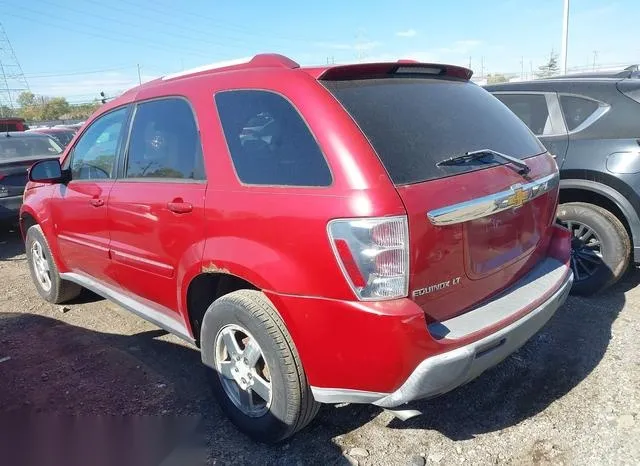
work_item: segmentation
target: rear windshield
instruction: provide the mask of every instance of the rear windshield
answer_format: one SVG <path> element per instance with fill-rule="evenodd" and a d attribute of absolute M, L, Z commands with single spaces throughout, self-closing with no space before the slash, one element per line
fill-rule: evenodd
<path fill-rule="evenodd" d="M 53 156 L 61 153 L 63 149 L 52 139 L 45 136 L 39 137 L 35 136 L 25 137 L 14 136 L 10 137 L 0 137 L 0 160 L 4 159 L 25 158 Z"/>
<path fill-rule="evenodd" d="M 75 134 L 73 131 L 58 131 L 50 135 L 63 147 L 66 147 L 70 142 Z"/>
<path fill-rule="evenodd" d="M 489 149 L 522 159 L 542 153 L 546 150 L 525 125 L 504 105 L 489 93 L 473 83 L 430 79 L 398 78 L 339 81 L 327 81 L 323 83 L 342 104 L 351 115 L 367 137 L 396 185 L 415 183 L 458 174 L 503 163 L 503 159 L 489 158 L 456 165 L 435 166 L 442 160 L 476 150 Z"/>

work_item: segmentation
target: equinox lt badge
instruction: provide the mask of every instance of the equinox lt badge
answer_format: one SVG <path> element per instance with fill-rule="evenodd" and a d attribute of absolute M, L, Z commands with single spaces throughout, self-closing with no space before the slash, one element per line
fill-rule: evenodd
<path fill-rule="evenodd" d="M 420 296 L 433 293 L 433 292 L 442 290 L 443 289 L 452 287 L 460 284 L 461 277 L 455 277 L 455 278 L 433 285 L 429 286 L 419 289 L 413 291 L 412 294 L 413 298 Z"/>

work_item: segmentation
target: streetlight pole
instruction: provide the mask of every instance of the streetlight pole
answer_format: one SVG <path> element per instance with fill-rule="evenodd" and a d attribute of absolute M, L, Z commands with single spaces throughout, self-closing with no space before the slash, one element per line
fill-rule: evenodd
<path fill-rule="evenodd" d="M 562 75 L 566 74 L 567 70 L 567 56 L 568 38 L 569 16 L 569 8 L 570 0 L 564 0 L 563 26 L 562 41 L 561 55 L 560 59 L 561 73 Z"/>

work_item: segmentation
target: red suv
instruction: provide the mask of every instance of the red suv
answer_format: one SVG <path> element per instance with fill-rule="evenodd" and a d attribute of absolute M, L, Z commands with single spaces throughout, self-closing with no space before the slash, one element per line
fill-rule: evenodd
<path fill-rule="evenodd" d="M 569 262 L 570 232 L 554 224 L 558 192 L 558 169 L 553 159 L 522 122 L 492 95 L 469 81 L 471 71 L 454 66 L 405 62 L 305 68 L 280 55 L 258 55 L 247 63 L 168 76 L 135 88 L 101 108 L 67 147 L 61 159 L 33 165 L 21 215 L 29 266 L 40 295 L 57 304 L 77 295 L 81 287 L 88 288 L 199 347 L 220 404 L 233 423 L 256 440 L 274 442 L 286 438 L 312 421 L 320 403 L 370 403 L 389 409 L 413 400 L 439 395 L 469 381 L 519 348 L 546 323 L 565 299 L 573 280 Z"/>

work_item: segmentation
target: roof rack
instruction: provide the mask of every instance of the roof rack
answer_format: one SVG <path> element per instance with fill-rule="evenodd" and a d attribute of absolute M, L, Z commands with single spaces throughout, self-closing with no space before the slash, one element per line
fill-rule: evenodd
<path fill-rule="evenodd" d="M 283 55 L 272 53 L 258 54 L 251 58 L 245 58 L 223 61 L 197 67 L 163 76 L 161 79 L 166 81 L 172 79 L 189 76 L 201 73 L 209 72 L 226 71 L 238 69 L 259 68 L 268 68 L 272 67 L 277 68 L 293 69 L 301 67 L 298 63 Z"/>

